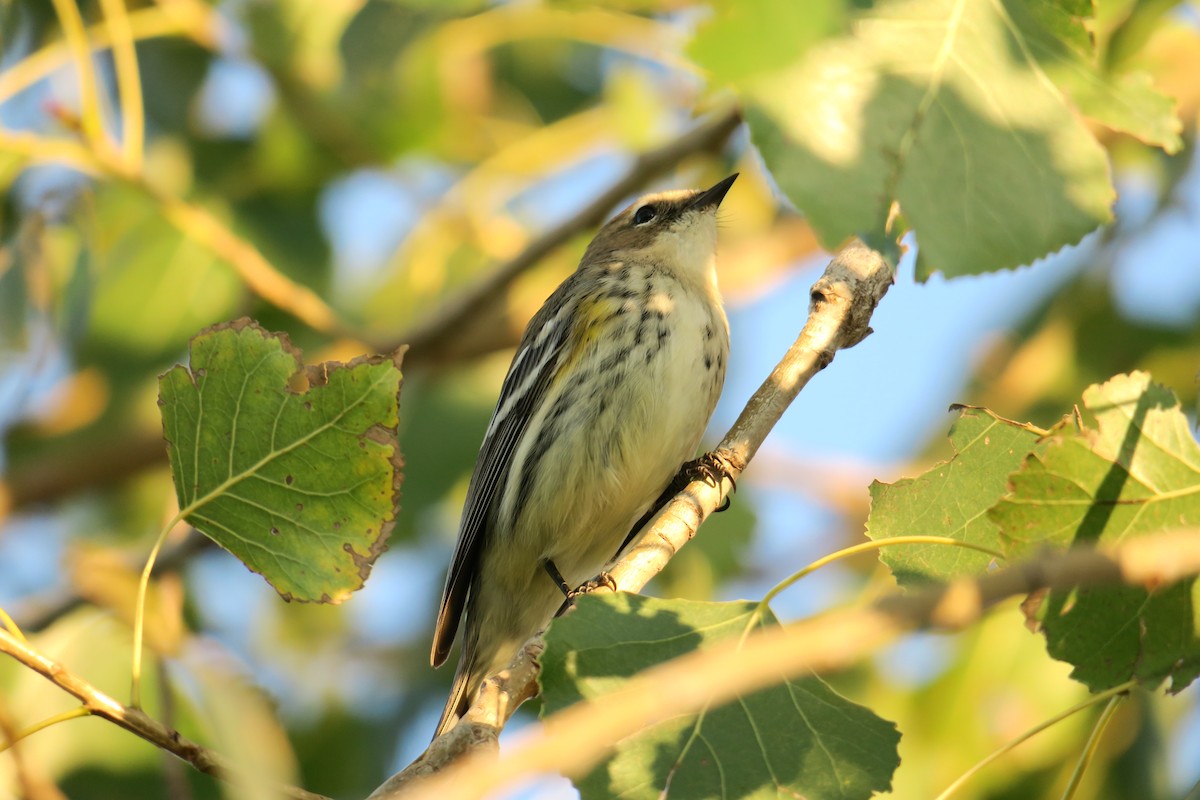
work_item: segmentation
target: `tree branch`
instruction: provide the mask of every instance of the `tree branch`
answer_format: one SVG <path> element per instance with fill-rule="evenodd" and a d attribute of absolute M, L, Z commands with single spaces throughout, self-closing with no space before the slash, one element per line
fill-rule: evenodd
<path fill-rule="evenodd" d="M 60 664 L 43 655 L 26 642 L 20 641 L 4 630 L 0 630 L 0 650 L 78 699 L 91 715 L 106 719 L 185 761 L 200 771 L 226 781 L 238 782 L 240 770 L 224 757 L 183 737 L 175 730 L 168 728 L 138 709 L 128 707 L 101 691 Z M 281 795 L 296 800 L 329 800 L 323 796 L 295 787 L 278 787 Z"/>
<path fill-rule="evenodd" d="M 837 351 L 857 344 L 870 333 L 869 318 L 894 280 L 894 270 L 879 253 L 855 240 L 838 253 L 812 288 L 809 317 L 795 342 L 750 400 L 714 453 L 728 470 L 728 477 L 717 486 L 698 479 L 690 483 L 661 509 L 609 572 L 619 590 L 638 592 L 696 532 L 701 524 L 720 504 L 780 417 L 813 375 L 831 363 Z M 476 753 L 492 751 L 500 729 L 524 699 L 537 695 L 535 658 L 544 647 L 539 635 L 525 645 L 508 669 L 488 681 L 469 709 L 466 719 L 435 741 L 416 762 L 390 778 L 371 795 L 372 800 L 396 797 L 418 781 Z"/>
<path fill-rule="evenodd" d="M 763 629 L 740 642 L 735 638 L 703 651 L 695 651 L 645 671 L 620 690 L 590 702 L 579 703 L 546 719 L 540 734 L 523 742 L 499 760 L 472 755 L 405 794 L 406 800 L 449 800 L 489 796 L 529 775 L 555 771 L 579 776 L 599 761 L 614 743 L 648 726 L 707 707 L 713 707 L 800 674 L 846 669 L 907 632 L 924 629 L 957 630 L 973 623 L 999 601 L 1041 590 L 1096 586 L 1129 585 L 1152 589 L 1200 573 L 1200 532 L 1191 528 L 1161 533 L 1107 547 L 1080 546 L 1066 551 L 1050 552 L 992 574 L 908 594 L 892 593 L 865 607 L 839 610 L 790 625 Z M 375 794 L 374 800 L 395 795 Z M 585 729 L 588 736 L 573 735 Z"/>
<path fill-rule="evenodd" d="M 713 454 L 725 465 L 728 477 L 717 487 L 700 480 L 691 483 L 665 506 L 610 572 L 620 590 L 638 591 L 665 566 L 675 552 L 694 536 L 701 523 L 718 507 L 779 419 L 812 377 L 831 363 L 837 351 L 854 346 L 870 334 L 869 319 L 894 280 L 894 268 L 877 252 L 855 240 L 839 252 L 810 291 L 810 315 L 795 342 L 748 402 Z"/>

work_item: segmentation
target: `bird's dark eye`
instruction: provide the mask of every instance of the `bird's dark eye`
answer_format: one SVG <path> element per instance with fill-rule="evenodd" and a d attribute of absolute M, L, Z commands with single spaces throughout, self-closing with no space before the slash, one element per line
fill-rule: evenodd
<path fill-rule="evenodd" d="M 652 205 L 644 205 L 638 209 L 635 213 L 633 220 L 636 225 L 644 224 L 652 220 L 657 214 L 657 209 Z"/>

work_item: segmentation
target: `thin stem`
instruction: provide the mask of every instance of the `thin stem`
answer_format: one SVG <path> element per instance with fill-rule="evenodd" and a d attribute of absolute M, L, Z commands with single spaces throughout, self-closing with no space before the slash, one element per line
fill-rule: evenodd
<path fill-rule="evenodd" d="M 741 636 L 743 642 L 772 600 L 785 590 L 813 572 L 838 560 L 862 553 L 894 545 L 915 544 L 936 544 L 961 547 L 976 550 L 1003 559 L 1003 554 L 989 548 L 948 537 L 911 535 L 866 542 L 844 548 L 814 561 L 777 584 L 766 593 L 750 616 Z"/>
<path fill-rule="evenodd" d="M 79 10 L 74 0 L 52 0 L 58 18 L 74 63 L 80 96 L 80 123 L 85 136 L 96 148 L 104 145 L 104 134 L 98 99 L 98 89 L 93 61 L 86 30 Z"/>
<path fill-rule="evenodd" d="M 122 138 L 122 154 L 130 169 L 141 171 L 145 124 L 141 80 L 132 29 L 124 0 L 101 0 L 106 25 L 111 35 L 121 116 Z"/>
<path fill-rule="evenodd" d="M 931 544 L 961 547 L 978 551 L 1003 560 L 1004 554 L 990 548 L 948 537 L 915 535 L 894 537 L 862 543 L 842 549 L 815 561 L 780 582 L 765 595 L 760 603 L 767 604 L 779 594 L 800 580 L 818 569 L 838 560 L 865 552 L 895 545 L 912 544 Z"/>
<path fill-rule="evenodd" d="M 1037 734 L 1077 713 L 1106 700 L 1113 699 L 1136 688 L 1137 682 L 1132 680 L 1099 693 L 1059 713 L 1031 728 L 982 759 L 965 772 L 936 797 L 935 800 L 949 800 L 953 793 L 984 768 Z"/>
<path fill-rule="evenodd" d="M 1126 695 L 1120 694 L 1114 694 L 1094 724 L 1087 741 L 1065 790 L 1062 796 L 1062 800 L 1072 800 L 1075 796 L 1083 777 L 1095 754 L 1102 736 L 1118 707 Z"/>
<path fill-rule="evenodd" d="M 8 630 L 11 635 L 21 641 L 25 641 L 26 638 L 20 628 L 9 614 L 0 606 L 0 623 L 4 628 Z"/>
<path fill-rule="evenodd" d="M 53 162 L 67 164 L 72 168 L 89 175 L 98 175 L 104 170 L 94 156 L 87 148 L 77 142 L 64 139 L 52 139 L 25 132 L 12 131 L 0 128 L 0 149 L 29 159 L 34 162 Z"/>
<path fill-rule="evenodd" d="M 149 579 L 161 548 L 170 532 L 183 518 L 182 510 L 168 522 L 160 533 L 147 559 L 139 580 L 135 608 L 133 636 L 133 651 L 131 675 L 131 707 L 141 709 L 140 691 L 143 643 L 145 620 L 145 608 Z"/>
<path fill-rule="evenodd" d="M 0 753 L 24 739 L 42 730 L 64 721 L 84 717 L 91 716 L 92 712 L 86 707 L 81 705 L 42 720 L 17 733 L 8 742 L 0 742 Z"/>
<path fill-rule="evenodd" d="M 0 631 L 0 653 L 6 654 L 77 699 L 93 715 L 106 720 L 136 735 L 157 747 L 186 761 L 198 770 L 226 781 L 245 781 L 244 770 L 219 754 L 197 744 L 152 718 L 139 709 L 128 707 L 98 689 L 60 663 L 53 661 L 26 643 L 18 640 L 4 631 Z M 323 796 L 290 786 L 279 786 L 278 796 L 299 800 L 328 800 Z"/>
<path fill-rule="evenodd" d="M 155 6 L 139 9 L 127 14 L 133 38 L 139 40 L 175 35 L 186 35 L 203 46 L 212 48 L 215 40 L 214 30 L 218 20 L 214 10 L 200 2 L 181 3 L 177 1 L 166 8 Z M 42 47 L 0 73 L 0 104 L 52 74 L 71 58 L 71 50 L 62 39 Z M 93 25 L 86 29 L 87 42 L 93 53 L 112 46 L 111 30 L 105 25 Z"/>

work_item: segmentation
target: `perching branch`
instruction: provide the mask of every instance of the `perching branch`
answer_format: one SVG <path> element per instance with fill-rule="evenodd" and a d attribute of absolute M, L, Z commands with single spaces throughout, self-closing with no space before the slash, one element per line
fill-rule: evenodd
<path fill-rule="evenodd" d="M 856 240 L 839 252 L 810 291 L 810 314 L 797 339 L 749 401 L 713 454 L 726 466 L 728 478 L 720 487 L 695 480 L 661 510 L 651 524 L 610 571 L 620 590 L 639 591 L 697 531 L 700 525 L 722 502 L 769 433 L 809 380 L 832 362 L 837 351 L 854 346 L 870 334 L 870 317 L 894 280 L 894 270 L 879 253 Z"/>
<path fill-rule="evenodd" d="M 185 761 L 200 771 L 223 780 L 238 782 L 239 770 L 224 757 L 183 737 L 176 731 L 166 727 L 140 710 L 123 705 L 62 665 L 46 657 L 27 643 L 19 640 L 6 631 L 0 629 L 0 653 L 5 653 L 78 699 L 89 714 L 106 719 Z M 280 796 L 302 800 L 329 800 L 323 796 L 295 787 L 278 787 Z"/>
<path fill-rule="evenodd" d="M 552 771 L 580 776 L 598 762 L 616 741 L 663 720 L 715 706 L 779 682 L 783 678 L 814 672 L 827 672 L 849 667 L 907 632 L 924 629 L 957 630 L 975 622 L 1001 600 L 1040 590 L 1095 586 L 1129 585 L 1152 589 L 1200 573 L 1200 536 L 1194 528 L 1161 533 L 1107 547 L 1080 546 L 1067 551 L 1051 552 L 977 579 L 966 578 L 916 593 L 887 595 L 868 606 L 835 611 L 790 625 L 763 629 L 740 642 L 736 637 L 705 650 L 693 652 L 645 671 L 615 693 L 570 707 L 545 720 L 540 734 L 519 744 L 501 760 L 471 756 L 406 793 L 405 800 L 450 800 L 488 796 L 524 777 Z M 374 800 L 395 795 L 376 793 Z M 587 736 L 572 735 L 586 729 Z"/>
<path fill-rule="evenodd" d="M 780 417 L 812 376 L 832 362 L 837 351 L 857 344 L 870 334 L 869 319 L 893 281 L 894 271 L 882 255 L 856 240 L 839 252 L 812 288 L 810 314 L 796 341 L 753 396 L 714 454 L 728 469 L 728 478 L 719 485 L 694 480 L 662 508 L 609 572 L 620 591 L 638 592 L 696 532 L 703 521 L 719 506 Z M 534 637 L 517 656 L 509 669 L 488 680 L 466 715 L 469 724 L 461 723 L 433 742 L 419 760 L 390 778 L 371 795 L 372 800 L 396 797 L 418 779 L 423 779 L 477 752 L 492 751 L 497 734 L 523 700 L 536 694 L 538 669 L 533 657 L 544 647 L 539 637 Z"/>

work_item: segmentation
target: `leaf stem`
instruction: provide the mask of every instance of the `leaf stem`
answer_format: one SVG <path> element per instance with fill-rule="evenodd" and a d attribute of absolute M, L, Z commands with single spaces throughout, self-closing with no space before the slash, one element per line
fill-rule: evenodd
<path fill-rule="evenodd" d="M 931 544 L 961 547 L 985 553 L 997 558 L 1004 559 L 1004 555 L 993 549 L 949 537 L 913 535 L 901 536 L 866 542 L 844 548 L 815 561 L 785 579 L 769 590 L 760 602 L 761 606 L 767 604 L 785 590 L 800 580 L 818 569 L 838 560 L 865 552 L 895 545 L 910 544 Z"/>
<path fill-rule="evenodd" d="M 42 720 L 17 733 L 8 741 L 0 743 L 0 754 L 18 742 L 40 731 L 58 723 L 77 718 L 92 716 L 92 711 L 84 706 L 80 705 Z"/>
<path fill-rule="evenodd" d="M 1031 728 L 982 759 L 965 772 L 936 797 L 935 800 L 949 800 L 952 794 L 977 773 L 990 764 L 1040 732 L 1077 713 L 1106 700 L 1117 700 L 1122 695 L 1137 687 L 1137 681 L 1131 680 L 1094 695 Z"/>
<path fill-rule="evenodd" d="M 782 592 L 813 572 L 838 560 L 862 553 L 894 545 L 911 544 L 937 544 L 962 547 L 986 553 L 1001 559 L 1005 558 L 1002 553 L 982 546 L 947 537 L 923 535 L 893 537 L 862 543 L 841 549 L 814 561 L 777 584 L 765 594 L 751 614 L 741 637 L 743 643 L 750 631 L 755 626 L 770 602 Z"/>
<path fill-rule="evenodd" d="M 183 520 L 184 512 L 181 510 L 164 526 L 151 550 L 139 580 L 134 612 L 133 647 L 131 674 L 131 699 L 130 706 L 141 709 L 140 688 L 142 665 L 142 656 L 145 620 L 145 606 L 149 580 L 161 548 L 170 532 Z"/>
<path fill-rule="evenodd" d="M 1118 707 L 1127 694 L 1113 694 L 1093 726 L 1088 739 L 1072 774 L 1069 782 L 1062 796 L 1062 800 L 1072 800 L 1075 796 L 1083 777 L 1095 754 L 1102 736 Z"/>

